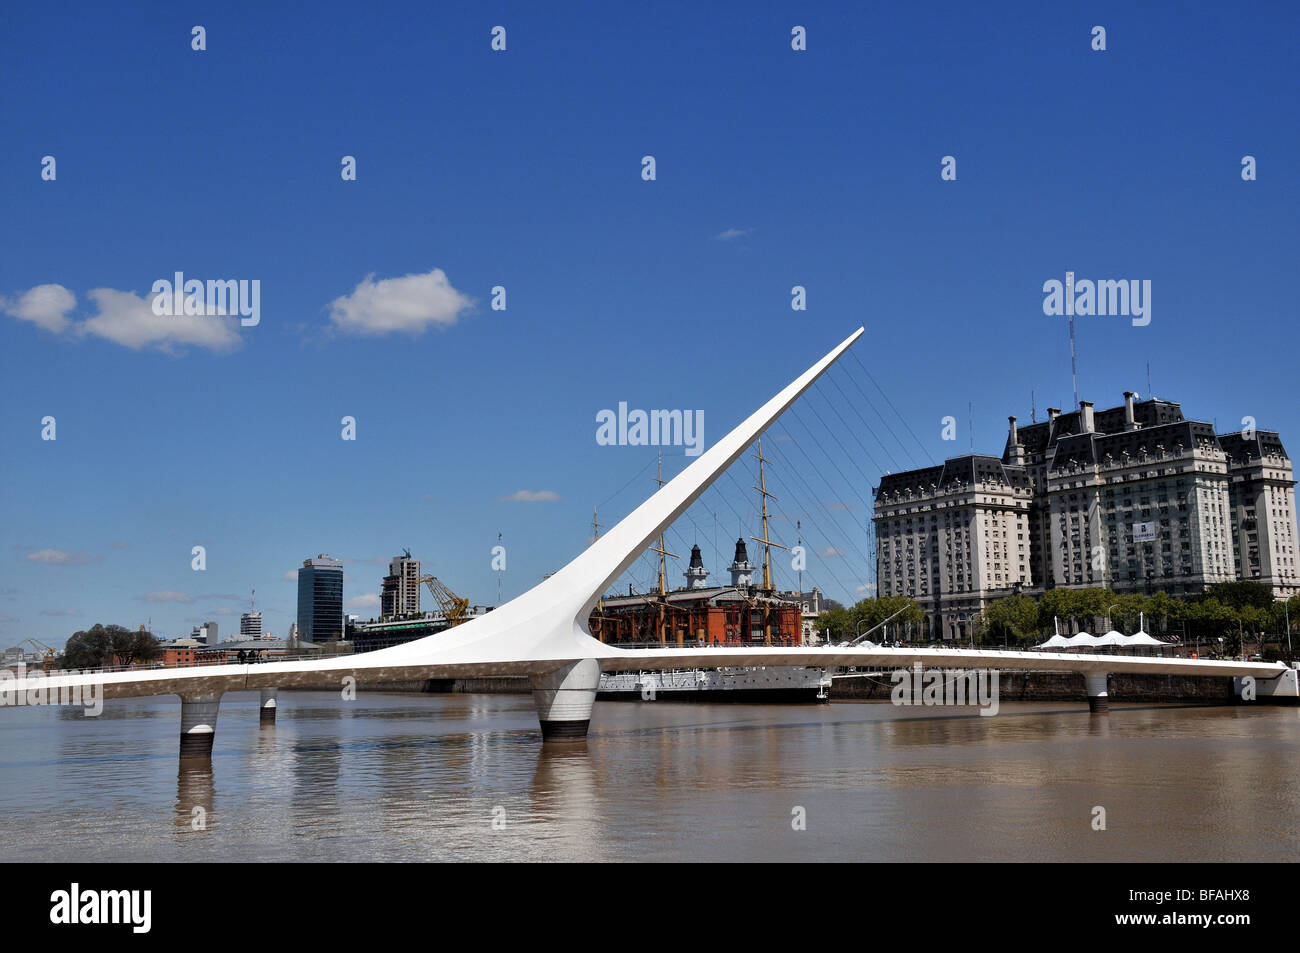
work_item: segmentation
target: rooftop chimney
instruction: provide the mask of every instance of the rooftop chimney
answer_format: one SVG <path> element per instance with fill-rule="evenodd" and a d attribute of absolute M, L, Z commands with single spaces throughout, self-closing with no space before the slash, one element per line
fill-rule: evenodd
<path fill-rule="evenodd" d="M 1016 416 L 1009 416 L 1009 431 L 1007 443 L 1003 459 L 1005 463 L 1016 466 L 1023 466 L 1025 461 L 1024 449 L 1018 439 L 1017 420 Z"/>
<path fill-rule="evenodd" d="M 1125 430 L 1130 431 L 1140 429 L 1135 419 L 1135 411 L 1134 404 L 1135 394 L 1132 392 L 1124 392 L 1125 408 Z"/>
<path fill-rule="evenodd" d="M 1079 407 L 1080 429 L 1080 433 L 1091 433 L 1095 432 L 1093 402 L 1087 401 L 1080 401 Z"/>
<path fill-rule="evenodd" d="M 1061 412 L 1060 408 L 1048 407 L 1049 422 L 1049 441 L 1055 438 L 1058 418 Z"/>

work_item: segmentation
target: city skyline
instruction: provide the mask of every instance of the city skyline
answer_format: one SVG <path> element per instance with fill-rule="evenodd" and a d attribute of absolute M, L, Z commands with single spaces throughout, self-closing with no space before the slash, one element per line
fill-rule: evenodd
<path fill-rule="evenodd" d="M 314 561 L 319 557 L 335 559 L 343 568 L 344 591 L 343 618 L 354 615 L 364 620 L 381 618 L 383 583 L 395 564 L 404 559 L 401 552 L 394 556 L 376 556 L 365 559 L 345 557 L 331 557 L 329 552 L 323 551 L 302 561 Z M 212 611 L 184 617 L 170 632 L 155 624 L 151 631 L 170 638 L 185 637 L 193 627 L 226 618 L 226 625 L 233 627 L 237 624 L 229 620 L 244 618 L 248 612 L 249 596 L 235 593 L 200 596 L 185 602 L 163 598 L 170 593 L 154 593 L 161 598 L 140 600 L 156 607 L 171 602 L 186 606 L 205 604 L 217 606 Z M 703 561 L 711 573 L 726 572 L 731 559 L 721 554 L 734 548 L 735 544 L 724 532 L 716 547 L 712 539 L 696 544 L 710 548 L 710 557 Z M 288 638 L 290 625 L 298 621 L 299 607 L 295 604 L 286 609 L 276 609 L 276 615 L 282 620 L 273 627 L 265 626 L 264 630 L 281 639 Z M 956 446 L 951 456 L 935 461 L 930 467 L 942 467 L 947 460 L 959 460 L 972 456 L 1001 458 L 1005 451 L 983 449 L 977 445 L 974 451 Z M 669 565 L 669 588 L 683 588 L 685 584 L 675 580 L 687 569 L 689 546 L 682 552 L 676 554 L 669 563 L 681 563 L 680 567 Z M 75 623 L 63 623 L 69 629 L 63 639 L 72 634 L 75 629 L 86 628 L 95 622 L 107 623 L 116 620 L 96 618 L 85 618 L 78 616 Z M 874 592 L 856 592 L 845 601 L 843 593 L 835 593 L 833 578 L 831 591 L 826 594 L 849 604 L 857 599 L 874 594 Z M 786 571 L 778 565 L 778 590 L 795 591 L 792 587 L 785 586 L 786 577 L 797 578 L 797 573 Z M 282 577 L 284 582 L 291 585 L 294 592 L 298 592 L 299 568 L 285 571 Z M 803 591 L 811 592 L 815 585 L 825 592 L 827 588 L 814 578 L 815 574 L 810 574 Z M 682 520 L 669 531 L 683 540 L 695 537 L 682 534 Z M 412 549 L 410 559 L 418 566 L 421 562 L 419 552 Z M 910 470 L 882 471 L 883 476 L 897 475 L 910 472 Z M 761 569 L 763 547 L 759 545 L 756 565 Z M 792 519 L 778 513 L 777 518 L 791 524 Z M 637 491 L 633 485 L 625 495 L 634 496 Z M 1046 423 L 1048 409 L 1044 409 L 1043 419 L 1035 423 Z M 866 545 L 867 537 L 864 530 L 860 545 Z M 1203 419 L 1198 415 L 1191 414 L 1187 420 Z M 256 615 L 265 618 L 264 610 L 258 609 Z M 43 641 L 50 641 L 45 636 L 35 635 Z M 1091 405 L 1085 395 L 1081 402 Z M 1108 408 L 1111 412 L 1122 408 L 1122 404 L 1117 408 Z M 874 493 L 878 486 L 867 487 Z M 519 584 L 523 588 L 528 588 L 527 582 Z M 363 598 L 357 599 L 358 589 Z M 505 599 L 512 597 L 508 590 Z M 64 617 L 50 616 L 51 620 Z M 61 647 L 62 642 L 57 642 L 55 647 Z M 641 498 L 650 494 L 647 490 Z M 136 624 L 133 618 L 130 627 Z M 780 554 L 774 553 L 775 560 Z M 405 547 L 395 547 L 401 551 Z M 1035 590 L 1042 586 L 1034 585 Z M 1181 405 L 1179 401 L 1172 402 Z"/>
<path fill-rule="evenodd" d="M 1246 417 L 1294 442 L 1300 418 L 1291 390 L 1296 127 L 1278 120 L 1291 79 L 1275 23 L 1207 12 L 1193 31 L 1167 10 L 1029 11 L 992 28 L 977 11 L 938 7 L 809 15 L 807 51 L 790 50 L 791 12 L 772 4 L 738 15 L 668 6 L 654 17 L 581 5 L 562 12 L 509 10 L 510 49 L 493 57 L 487 19 L 471 11 L 411 12 L 408 32 L 323 15 L 309 27 L 270 12 L 206 14 L 207 50 L 191 50 L 188 22 L 125 11 L 27 11 L 0 43 L 14 70 L 7 107 L 12 148 L 0 157 L 6 255 L 0 261 L 2 352 L 0 642 L 32 636 L 55 645 L 93 623 L 152 624 L 170 636 L 213 618 L 229 633 L 255 587 L 266 630 L 284 638 L 296 611 L 294 568 L 321 551 L 344 559 L 346 611 L 375 616 L 384 565 L 404 547 L 472 603 L 496 602 L 492 547 L 504 536 L 503 598 L 522 592 L 587 544 L 593 505 L 610 524 L 653 490 L 653 448 L 598 444 L 597 413 L 616 406 L 702 408 L 706 446 L 767 396 L 761 381 L 784 378 L 862 322 L 868 333 L 853 351 L 889 395 L 902 445 L 863 436 L 880 460 L 813 488 L 861 527 L 870 516 L 857 500 L 883 472 L 1001 448 L 1007 415 L 1072 405 L 1066 318 L 1044 314 L 1044 283 L 1065 278 L 1150 280 L 1149 321 L 1077 316 L 1080 397 L 1150 389 L 1229 432 Z M 154 282 L 176 275 L 261 282 L 256 326 L 204 317 L 155 325 L 139 310 Z M 724 479 L 707 501 L 723 524 L 677 527 L 719 573 L 738 524 L 717 493 L 748 515 L 746 492 Z M 844 602 L 857 558 L 803 520 L 812 584 Z M 120 68 L 127 35 L 171 80 Z M 408 294 L 432 302 L 415 325 L 385 325 Z M 814 403 L 786 423 L 794 436 L 817 437 Z M 149 116 L 186 117 L 203 135 L 143 122 Z M 1090 49 L 1092 18 L 1108 25 L 1109 49 Z M 690 461 L 679 446 L 664 455 L 666 478 Z M 806 288 L 807 311 L 791 311 L 792 287 Z M 339 177 L 342 157 L 356 157 L 356 181 Z M 643 156 L 656 156 L 657 180 L 641 179 Z M 1258 159 L 1258 179 L 1241 179 L 1245 155 Z M 956 157 L 956 181 L 941 179 L 943 157 Z M 45 155 L 57 159 L 57 179 L 40 178 Z M 202 545 L 207 569 L 192 571 L 192 547 Z M 343 417 L 356 420 L 356 441 L 342 441 Z M 57 420 L 57 440 L 41 440 L 47 415 Z M 506 311 L 492 310 L 496 286 L 508 291 Z"/>

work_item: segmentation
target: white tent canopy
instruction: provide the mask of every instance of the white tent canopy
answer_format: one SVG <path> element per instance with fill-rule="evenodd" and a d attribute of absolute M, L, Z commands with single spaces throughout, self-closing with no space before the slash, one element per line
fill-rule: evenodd
<path fill-rule="evenodd" d="M 1063 636 L 1058 633 L 1039 645 L 1038 649 L 1063 648 L 1067 649 L 1104 646 L 1125 647 L 1152 646 L 1165 646 L 1166 644 L 1141 631 L 1132 635 L 1125 635 L 1113 629 L 1102 636 L 1094 636 L 1084 631 L 1072 636 Z"/>
<path fill-rule="evenodd" d="M 1164 645 L 1166 644 L 1144 632 L 1140 631 L 1139 632 L 1127 637 L 1125 644 L 1132 645 Z"/>

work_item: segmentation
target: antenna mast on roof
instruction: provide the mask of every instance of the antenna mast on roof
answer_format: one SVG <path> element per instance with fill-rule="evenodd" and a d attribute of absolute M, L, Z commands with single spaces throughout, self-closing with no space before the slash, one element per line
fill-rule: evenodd
<path fill-rule="evenodd" d="M 1075 412 L 1081 410 L 1078 397 L 1077 374 L 1076 346 L 1073 307 L 1068 307 L 1069 318 L 1068 325 L 1072 373 L 1074 405 Z M 1071 302 L 1073 297 L 1073 272 L 1067 272 L 1065 293 Z"/>

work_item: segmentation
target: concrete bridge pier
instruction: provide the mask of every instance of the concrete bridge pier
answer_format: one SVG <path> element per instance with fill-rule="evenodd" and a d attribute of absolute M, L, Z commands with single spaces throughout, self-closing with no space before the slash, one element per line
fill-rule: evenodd
<path fill-rule="evenodd" d="M 221 691 L 195 691 L 180 695 L 182 704 L 181 717 L 180 758 L 211 758 L 219 704 L 222 695 Z"/>
<path fill-rule="evenodd" d="M 260 699 L 260 726 L 274 725 L 276 720 L 277 704 L 277 695 L 278 689 L 262 689 Z"/>
<path fill-rule="evenodd" d="M 1088 698 L 1090 714 L 1107 714 L 1109 709 L 1108 686 L 1108 676 L 1105 672 L 1100 674 L 1084 674 L 1085 686 Z"/>
<path fill-rule="evenodd" d="M 593 658 L 570 663 L 551 672 L 531 676 L 533 696 L 539 719 L 544 742 L 585 740 L 599 683 L 600 671 L 599 663 Z"/>

